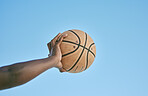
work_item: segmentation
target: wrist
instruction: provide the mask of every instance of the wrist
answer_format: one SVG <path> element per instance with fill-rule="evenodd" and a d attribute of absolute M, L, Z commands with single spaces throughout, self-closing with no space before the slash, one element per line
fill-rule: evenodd
<path fill-rule="evenodd" d="M 56 65 L 59 61 L 57 57 L 58 56 L 49 56 L 48 58 L 47 56 L 48 61 L 49 62 L 47 63 L 52 65 L 52 67 L 56 67 Z"/>

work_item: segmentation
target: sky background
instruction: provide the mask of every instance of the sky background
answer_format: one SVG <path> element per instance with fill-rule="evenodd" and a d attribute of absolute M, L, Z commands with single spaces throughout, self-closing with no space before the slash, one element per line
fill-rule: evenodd
<path fill-rule="evenodd" d="M 81 73 L 76 74 L 68 73 L 60 73 L 56 68 L 50 69 L 31 81 L 21 86 L 5 90 L 0 91 L 0 96 L 148 96 L 148 0 L 0 0 L 0 66 L 3 66 L 25 61 L 43 58 L 47 57 L 48 53 L 48 49 L 46 45 L 57 33 L 65 31 L 71 29 L 77 29 L 82 30 L 88 33 L 93 39 L 96 44 L 97 52 L 95 60 L 91 67 L 87 70 Z"/>

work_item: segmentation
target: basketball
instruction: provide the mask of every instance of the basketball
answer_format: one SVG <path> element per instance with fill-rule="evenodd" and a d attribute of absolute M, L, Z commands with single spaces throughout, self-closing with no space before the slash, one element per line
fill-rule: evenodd
<path fill-rule="evenodd" d="M 80 30 L 69 30 L 62 33 L 63 34 L 67 34 L 69 35 L 65 38 L 63 40 L 60 46 L 62 55 L 62 61 L 61 61 L 63 65 L 63 67 L 67 72 L 74 73 L 78 73 L 84 71 L 89 68 L 92 64 L 95 58 L 96 54 L 96 47 L 94 42 L 92 38 L 86 33 Z"/>

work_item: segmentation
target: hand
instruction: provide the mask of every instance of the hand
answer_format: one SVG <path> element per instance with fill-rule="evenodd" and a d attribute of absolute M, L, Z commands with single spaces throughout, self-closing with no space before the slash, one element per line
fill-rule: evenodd
<path fill-rule="evenodd" d="M 47 44 L 50 54 L 47 56 L 54 56 L 52 57 L 56 58 L 56 62 L 54 67 L 59 68 L 60 72 L 66 72 L 66 70 L 62 68 L 62 63 L 61 62 L 62 56 L 61 52 L 60 45 L 63 39 L 63 38 L 67 37 L 67 34 L 62 34 L 60 33 L 55 37 Z"/>

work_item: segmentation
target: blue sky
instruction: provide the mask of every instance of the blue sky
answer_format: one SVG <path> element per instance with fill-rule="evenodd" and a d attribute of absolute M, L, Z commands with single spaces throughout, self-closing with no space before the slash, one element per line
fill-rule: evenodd
<path fill-rule="evenodd" d="M 14 63 L 47 57 L 48 51 L 46 44 L 59 32 L 63 32 L 70 29 L 79 29 L 84 31 L 88 33 L 93 39 L 96 44 L 97 49 L 97 53 L 96 58 L 94 62 L 90 68 L 84 72 L 76 74 L 66 73 L 61 73 L 55 68 L 49 70 L 45 72 L 36 78 L 24 85 L 9 89 L 0 91 L 0 96 L 47 96 L 51 95 L 56 96 L 112 96 L 148 96 L 148 52 L 148 8 L 148 0 L 0 0 L 0 62 L 1 60 L 0 66 L 9 65 Z"/>

